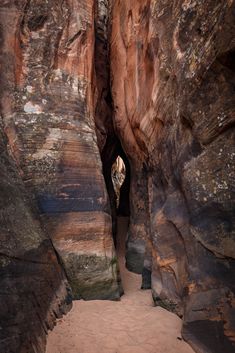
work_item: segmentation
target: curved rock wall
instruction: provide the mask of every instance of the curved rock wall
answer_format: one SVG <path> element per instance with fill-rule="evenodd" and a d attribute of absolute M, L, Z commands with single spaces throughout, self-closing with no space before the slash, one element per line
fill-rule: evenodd
<path fill-rule="evenodd" d="M 51 237 L 72 288 L 74 298 L 97 299 L 119 299 L 116 261 L 113 247 L 111 214 L 115 216 L 115 197 L 111 180 L 111 166 L 118 155 L 130 161 L 130 224 L 127 251 L 127 267 L 136 272 L 143 272 L 143 288 L 152 287 L 154 301 L 183 317 L 183 335 L 199 353 L 233 353 L 235 338 L 235 297 L 234 182 L 235 178 L 234 115 L 234 48 L 234 0 L 127 0 L 123 1 L 113 0 L 2 0 L 0 4 L 1 85 L 0 92 L 3 137 L 1 147 L 1 236 L 3 240 L 0 253 L 2 299 L 1 322 L 9 322 L 0 333 L 3 352 L 43 352 L 46 329 L 70 301 L 67 283 L 47 234 Z M 40 214 L 41 228 L 36 214 Z M 37 210 L 30 198 L 34 198 Z"/>
<path fill-rule="evenodd" d="M 14 156 L 27 189 L 37 202 L 43 223 L 62 261 L 73 291 L 74 298 L 94 299 L 119 298 L 116 270 L 116 264 L 112 238 L 110 209 L 102 171 L 102 166 L 95 132 L 94 113 L 96 102 L 96 93 L 94 61 L 95 35 L 94 22 L 96 1 L 20 0 L 18 1 L 4 1 L 0 3 L 2 58 L 3 65 L 2 84 L 2 112 L 5 130 Z"/>
<path fill-rule="evenodd" d="M 233 352 L 235 339 L 235 293 L 234 280 L 235 276 L 234 191 L 235 170 L 234 115 L 235 54 L 234 1 L 192 1 L 186 0 L 172 1 L 130 0 L 114 1 L 112 10 L 111 65 L 112 94 L 114 103 L 114 124 L 131 165 L 131 215 L 127 259 L 127 266 L 138 273 L 144 265 L 144 287 L 151 285 L 155 302 L 177 313 L 184 318 L 183 335 L 193 346 L 197 352 L 209 353 Z M 152 284 L 148 283 L 150 271 Z"/>
<path fill-rule="evenodd" d="M 2 120 L 0 120 L 0 237 L 1 241 L 0 258 L 0 353 L 43 353 L 45 349 L 47 330 L 53 328 L 56 318 L 60 317 L 70 309 L 72 300 L 71 293 L 66 277 L 49 238 L 43 230 L 38 219 L 36 211 L 29 197 L 21 179 L 16 165 L 8 151 L 7 140 L 3 132 Z"/>

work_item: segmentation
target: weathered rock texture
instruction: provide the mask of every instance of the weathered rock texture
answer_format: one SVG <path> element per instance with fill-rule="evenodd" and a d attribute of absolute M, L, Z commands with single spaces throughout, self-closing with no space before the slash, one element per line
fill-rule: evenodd
<path fill-rule="evenodd" d="M 116 201 L 111 176 L 111 167 L 119 154 L 126 163 L 127 178 L 120 196 L 121 212 L 129 213 L 128 189 L 130 183 L 130 223 L 127 250 L 127 268 L 143 274 L 143 288 L 152 288 L 155 301 L 184 317 L 183 335 L 198 352 L 209 353 L 234 352 L 235 332 L 235 288 L 234 183 L 235 177 L 234 114 L 235 57 L 234 0 L 118 0 L 1 0 L 0 7 L 1 114 L 11 156 L 7 156 L 3 144 L 3 183 L 11 189 L 3 194 L 3 226 L 11 236 L 7 249 L 5 240 L 1 246 L 3 275 L 3 288 L 13 288 L 13 297 L 9 296 L 6 306 L 16 311 L 20 298 L 27 295 L 29 288 L 39 296 L 34 300 L 42 307 L 43 317 L 29 319 L 35 323 L 35 330 L 28 326 L 26 310 L 35 314 L 33 301 L 23 299 L 23 308 L 14 318 L 15 327 L 10 323 L 1 335 L 14 345 L 13 328 L 24 334 L 42 330 L 42 322 L 52 322 L 46 318 L 54 304 L 62 303 L 66 295 L 66 281 L 46 234 L 50 236 L 65 270 L 75 298 L 96 299 L 119 299 L 116 261 L 113 248 L 112 229 L 115 234 Z M 38 226 L 35 208 L 25 198 L 26 190 L 37 206 L 45 232 Z M 31 346 L 35 352 L 40 352 L 40 343 L 33 337 Z M 58 290 L 62 291 L 57 300 L 53 299 Z M 22 353 L 31 350 L 22 346 Z M 12 223 L 14 209 L 16 222 Z"/>
<path fill-rule="evenodd" d="M 119 298 L 116 265 L 113 248 L 111 216 L 96 136 L 94 118 L 97 94 L 94 59 L 95 39 L 95 25 L 94 27 L 96 1 L 19 0 L 19 1 L 4 1 L 0 3 L 2 59 L 2 112 L 5 130 L 7 134 L 13 155 L 20 170 L 21 175 L 28 191 L 36 200 L 43 223 L 62 261 L 72 289 L 74 298 L 94 299 Z"/>
<path fill-rule="evenodd" d="M 53 328 L 56 319 L 69 310 L 71 302 L 71 292 L 64 273 L 58 261 L 56 254 L 49 238 L 43 231 L 34 209 L 19 174 L 18 170 L 7 149 L 7 141 L 2 130 L 2 121 L 0 121 L 0 237 L 1 241 L 0 260 L 0 353 L 41 353 L 45 351 L 46 336 L 47 330 Z"/>
<path fill-rule="evenodd" d="M 235 351 L 235 247 L 234 220 L 235 198 L 234 191 L 235 171 L 234 116 L 235 55 L 234 0 L 213 0 L 205 1 L 137 0 L 117 1 L 113 0 L 112 16 L 111 55 L 111 77 L 115 127 L 131 165 L 131 212 L 127 258 L 127 267 L 140 273 L 144 262 L 145 287 L 150 286 L 148 272 L 152 272 L 152 290 L 156 302 L 184 316 L 183 335 L 193 346 L 197 352 L 222 353 Z"/>

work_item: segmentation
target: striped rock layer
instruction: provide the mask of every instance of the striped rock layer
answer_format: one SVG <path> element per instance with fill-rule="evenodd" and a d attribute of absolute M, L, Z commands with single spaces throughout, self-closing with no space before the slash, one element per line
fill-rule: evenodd
<path fill-rule="evenodd" d="M 234 188 L 235 172 L 234 115 L 235 55 L 234 0 L 124 0 L 2 0 L 0 4 L 0 101 L 2 145 L 1 150 L 1 237 L 0 262 L 3 279 L 1 298 L 11 293 L 0 323 L 9 322 L 8 329 L 0 332 L 1 342 L 6 352 L 20 353 L 43 352 L 47 328 L 53 326 L 54 318 L 68 309 L 72 292 L 73 299 L 119 299 L 120 290 L 113 238 L 116 226 L 116 198 L 111 178 L 112 165 L 119 154 L 126 164 L 127 177 L 121 190 L 119 212 L 130 215 L 126 259 L 128 269 L 143 274 L 143 288 L 151 288 L 155 302 L 183 318 L 183 336 L 198 353 L 232 353 L 235 349 L 235 249 Z M 28 312 L 36 307 L 35 316 L 29 320 Z M 18 338 L 22 333 L 26 347 Z M 12 319 L 6 314 L 12 309 Z M 28 299 L 20 304 L 23 296 Z"/>

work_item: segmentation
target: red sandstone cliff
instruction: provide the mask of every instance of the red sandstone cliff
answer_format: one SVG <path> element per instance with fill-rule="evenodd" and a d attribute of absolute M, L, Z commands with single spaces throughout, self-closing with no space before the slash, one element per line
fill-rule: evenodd
<path fill-rule="evenodd" d="M 45 1 L 31 0 L 7 1 L 0 2 L 1 121 L 1 135 L 5 141 L 1 148 L 1 153 L 3 169 L 1 173 L 1 226 L 0 230 L 1 244 L 1 314 L 0 351 L 6 353 L 43 352 L 45 347 L 45 335 L 48 328 L 52 328 L 55 317 L 66 311 L 66 302 L 71 303 L 71 294 L 62 269 L 63 266 L 72 290 L 72 298 L 97 299 L 119 299 L 115 254 L 113 246 L 111 214 L 97 141 L 94 118 L 97 94 L 94 59 L 96 1 Z M 47 236 L 51 238 L 56 254 Z M 29 201 L 25 204 L 25 198 L 28 193 Z M 11 168 L 15 174 L 11 177 Z M 11 156 L 6 155 L 8 149 Z"/>
<path fill-rule="evenodd" d="M 234 118 L 235 50 L 234 1 L 156 1 L 146 0 L 114 1 L 112 12 L 111 59 L 111 77 L 115 127 L 131 165 L 131 219 L 127 257 L 127 265 L 139 273 L 141 267 L 140 258 L 144 264 L 144 286 L 151 285 L 156 303 L 176 312 L 184 318 L 183 335 L 193 346 L 197 352 L 233 352 L 235 339 L 235 299 L 234 282 L 235 274 L 234 191 L 235 169 Z M 152 281 L 148 283 L 150 271 Z"/>
<path fill-rule="evenodd" d="M 56 318 L 60 317 L 70 309 L 72 300 L 71 291 L 64 272 L 61 267 L 56 254 L 49 238 L 44 232 L 39 220 L 35 207 L 30 199 L 19 175 L 19 171 L 7 147 L 7 140 L 2 131 L 3 127 L 0 123 L 0 242 L 1 246 L 0 255 L 0 353 L 34 353 L 45 352 L 47 330 L 53 328 Z"/>
<path fill-rule="evenodd" d="M 9 139 L 9 144 L 27 189 L 37 202 L 42 221 L 55 247 L 61 258 L 73 290 L 74 298 L 119 298 L 119 293 L 116 278 L 116 268 L 111 231 L 111 219 L 95 131 L 94 115 L 96 94 L 94 84 L 95 80 L 94 59 L 95 38 L 94 29 L 95 1 L 30 1 L 22 0 L 17 2 L 5 1 L 0 5 L 2 24 L 1 30 L 3 75 L 2 80 L 2 112 L 4 127 Z"/>

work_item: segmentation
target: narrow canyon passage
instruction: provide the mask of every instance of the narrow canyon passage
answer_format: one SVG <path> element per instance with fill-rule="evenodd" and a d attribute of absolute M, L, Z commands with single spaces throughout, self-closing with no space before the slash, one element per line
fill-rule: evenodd
<path fill-rule="evenodd" d="M 110 301 L 74 301 L 72 310 L 64 317 L 58 320 L 55 329 L 49 333 L 46 353 L 159 353 L 194 353 L 191 347 L 180 339 L 181 321 L 177 316 L 159 307 L 153 307 L 152 299 L 150 290 L 141 291 L 141 276 L 130 272 L 125 267 L 125 241 L 127 229 L 128 218 L 119 217 L 118 222 L 117 250 L 122 282 L 125 294 L 122 297 L 120 302 Z"/>

